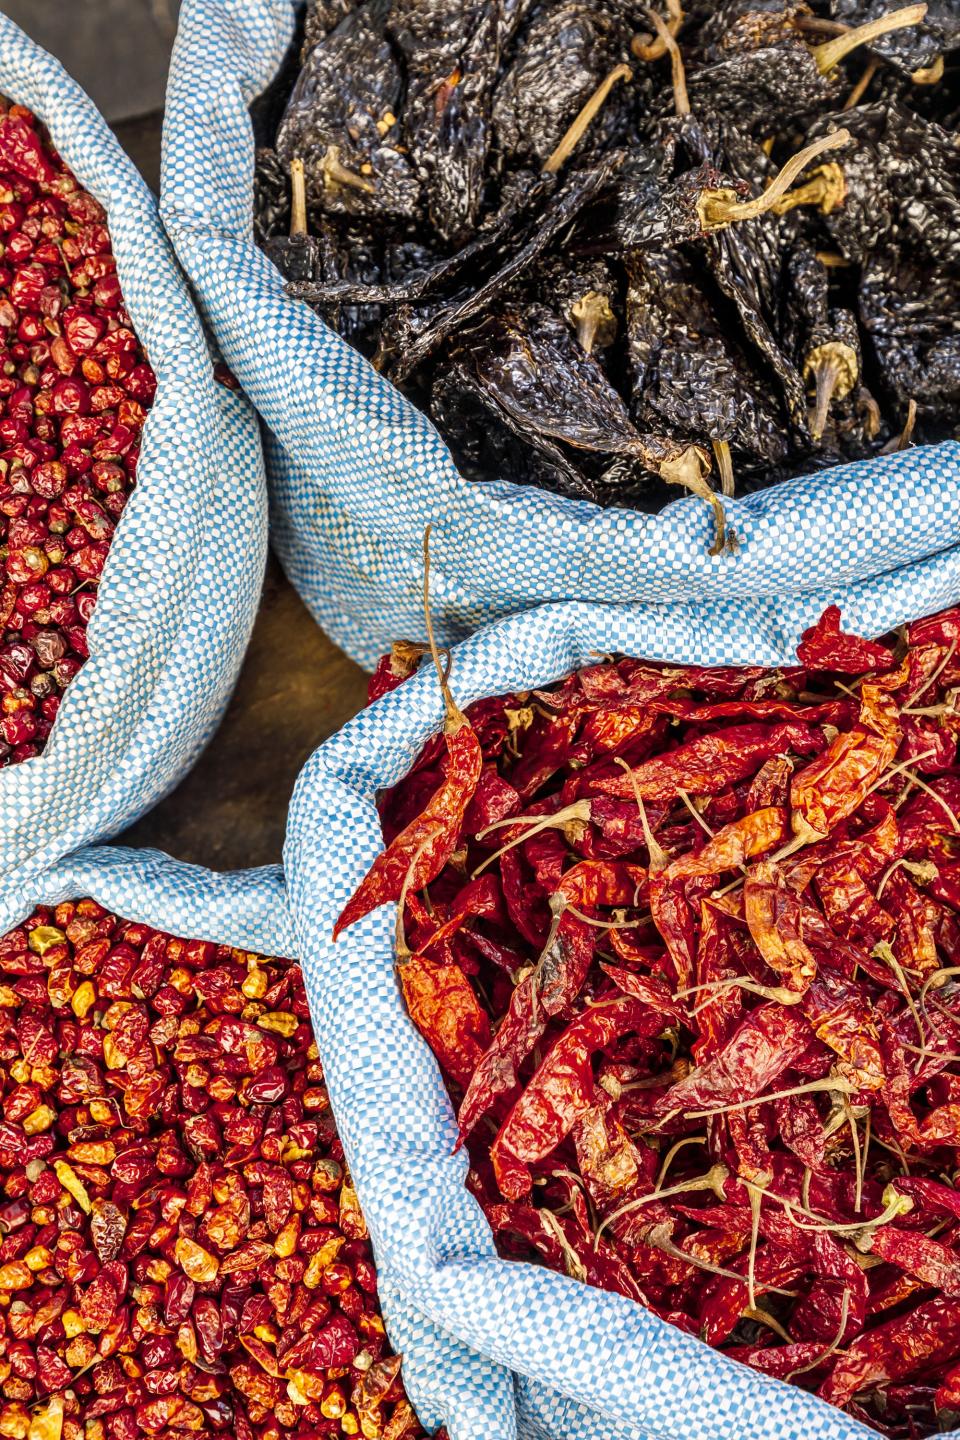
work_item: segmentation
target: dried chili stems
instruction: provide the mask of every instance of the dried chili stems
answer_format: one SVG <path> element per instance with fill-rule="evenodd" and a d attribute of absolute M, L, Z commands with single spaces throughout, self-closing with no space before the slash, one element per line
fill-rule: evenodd
<path fill-rule="evenodd" d="M 628 0 L 476 0 L 452 7 L 448 0 L 311 0 L 296 78 L 286 75 L 254 108 L 260 139 L 255 219 L 259 240 L 302 296 L 433 417 L 467 478 L 510 478 L 598 501 L 658 510 L 683 485 L 714 505 L 714 554 L 725 548 L 721 494 L 741 493 L 795 473 L 951 434 L 960 391 L 957 234 L 960 198 L 956 79 L 960 21 L 944 1 L 888 7 L 870 0 L 733 0 L 648 7 Z"/>
<path fill-rule="evenodd" d="M 380 804 L 386 848 L 341 918 L 340 928 L 383 901 L 398 901 L 398 977 L 411 1017 L 438 1057 L 455 1101 L 471 1164 L 469 1182 L 506 1257 L 532 1258 L 591 1284 L 619 1292 L 737 1359 L 816 1393 L 893 1437 L 919 1437 L 953 1423 L 960 1408 L 960 1058 L 960 610 L 919 621 L 881 644 L 843 633 L 834 608 L 802 640 L 796 666 L 779 670 L 679 667 L 608 658 L 542 690 L 482 700 L 452 718 Z M 373 692 L 394 687 L 418 664 L 418 649 L 403 646 L 378 669 Z"/>

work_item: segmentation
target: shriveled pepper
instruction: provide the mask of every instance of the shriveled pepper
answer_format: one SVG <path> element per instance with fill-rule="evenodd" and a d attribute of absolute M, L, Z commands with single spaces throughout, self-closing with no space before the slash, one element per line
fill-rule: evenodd
<path fill-rule="evenodd" d="M 657 1034 L 663 1027 L 663 1016 L 640 1001 L 625 996 L 611 1001 L 601 1002 L 571 1024 L 555 1044 L 507 1116 L 490 1151 L 498 1184 L 506 1199 L 518 1199 L 529 1192 L 532 1182 L 528 1167 L 551 1153 L 595 1103 L 596 1090 L 591 1063 L 592 1055 L 627 1033 Z"/>
<path fill-rule="evenodd" d="M 909 1313 L 886 1322 L 860 1337 L 847 1347 L 818 1391 L 821 1397 L 836 1405 L 843 1405 L 861 1391 L 900 1378 L 921 1366 L 928 1371 L 955 1353 L 960 1337 L 960 1301 L 943 1295 L 923 1303 Z"/>

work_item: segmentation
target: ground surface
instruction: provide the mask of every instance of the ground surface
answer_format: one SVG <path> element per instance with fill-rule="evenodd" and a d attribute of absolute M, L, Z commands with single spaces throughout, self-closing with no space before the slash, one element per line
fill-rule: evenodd
<path fill-rule="evenodd" d="M 165 801 L 121 837 L 124 843 L 157 847 L 185 860 L 222 870 L 271 863 L 280 859 L 288 802 L 297 774 L 313 748 L 360 708 L 365 700 L 366 675 L 322 634 L 271 556 L 256 627 L 236 691 L 219 730 L 194 769 Z M 154 188 L 159 181 L 160 113 L 113 123 L 119 138 Z"/>

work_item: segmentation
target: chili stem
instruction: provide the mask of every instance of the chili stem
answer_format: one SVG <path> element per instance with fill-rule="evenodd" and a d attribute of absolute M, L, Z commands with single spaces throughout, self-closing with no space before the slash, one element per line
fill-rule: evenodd
<path fill-rule="evenodd" d="M 669 866 L 669 857 L 653 836 L 648 820 L 643 799 L 640 794 L 638 782 L 630 765 L 621 756 L 614 756 L 614 760 L 628 775 L 638 808 L 646 847 L 648 851 L 649 871 L 653 873 L 661 871 Z"/>
<path fill-rule="evenodd" d="M 726 516 L 720 499 L 710 487 L 704 476 L 702 455 L 697 447 L 690 445 L 676 458 L 661 463 L 659 472 L 663 480 L 669 484 L 682 486 L 709 504 L 714 512 L 716 526 L 714 541 L 707 552 L 712 556 L 719 556 L 726 547 Z"/>
<path fill-rule="evenodd" d="M 335 145 L 328 145 L 321 164 L 325 186 L 330 187 L 338 186 L 372 194 L 376 193 L 376 188 L 372 181 L 344 166 L 339 159 L 339 147 Z"/>
<path fill-rule="evenodd" d="M 762 1191 L 751 1187 L 749 1195 L 751 1214 L 751 1227 L 747 1277 L 749 1307 L 753 1310 L 756 1306 L 755 1277 L 756 1255 L 759 1236 L 760 1213 L 762 1201 Z"/>
<path fill-rule="evenodd" d="M 928 4 L 922 3 L 909 6 L 853 28 L 840 35 L 813 48 L 812 54 L 818 69 L 822 75 L 827 75 L 850 53 L 861 46 L 870 44 L 876 39 L 890 32 L 920 24 L 926 16 Z"/>
<path fill-rule="evenodd" d="M 512 824 L 528 821 L 535 822 L 524 833 L 516 837 L 486 859 L 473 873 L 472 879 L 478 877 L 487 867 L 504 854 L 542 831 L 558 824 L 562 825 L 572 820 L 586 822 L 590 820 L 590 800 L 579 800 L 545 817 L 525 816 L 517 816 L 494 822 L 478 833 L 476 838 L 481 839 L 494 830 Z"/>
<path fill-rule="evenodd" d="M 735 493 L 735 485 L 731 451 L 729 443 L 725 440 L 715 439 L 711 442 L 721 481 L 721 493 L 724 497 L 733 498 Z"/>
<path fill-rule="evenodd" d="M 707 836 L 711 839 L 715 838 L 715 833 L 707 824 L 694 805 L 686 791 L 678 786 L 677 792 L 688 811 Z"/>
<path fill-rule="evenodd" d="M 844 146 L 851 138 L 850 131 L 838 129 L 804 147 L 788 160 L 761 195 L 749 201 L 737 201 L 730 191 L 705 190 L 698 205 L 704 230 L 720 229 L 733 222 L 757 218 L 773 208 L 776 201 L 788 191 L 798 176 L 813 159 L 826 152 Z"/>
<path fill-rule="evenodd" d="M 707 1136 L 696 1136 L 684 1137 L 673 1144 L 668 1151 L 661 1165 L 655 1184 L 655 1191 L 660 1191 L 666 1175 L 673 1160 L 680 1150 L 691 1144 L 707 1144 Z"/>
<path fill-rule="evenodd" d="M 464 718 L 454 700 L 448 684 L 448 673 L 441 664 L 439 651 L 436 643 L 432 621 L 430 601 L 430 586 L 431 566 L 430 539 L 432 531 L 432 523 L 425 527 L 423 538 L 423 603 L 425 624 L 431 656 L 435 667 L 444 701 L 448 720 L 462 723 Z"/>
<path fill-rule="evenodd" d="M 647 1205 L 677 1194 L 702 1190 L 711 1190 L 719 1200 L 723 1200 L 723 1186 L 730 1173 L 725 1165 L 718 1163 L 705 1174 L 658 1191 L 651 1192 L 627 1202 L 612 1212 L 603 1220 L 595 1238 L 595 1249 L 598 1244 L 603 1231 L 625 1215 L 633 1213 Z"/>
<path fill-rule="evenodd" d="M 631 42 L 632 53 L 639 59 L 648 62 L 660 59 L 667 51 L 658 33 L 657 37 L 649 40 L 638 35 L 634 36 Z M 675 36 L 682 26 L 685 16 L 678 0 L 667 0 L 667 10 L 669 17 L 667 27 L 671 36 Z"/>
<path fill-rule="evenodd" d="M 910 73 L 911 83 L 918 85 L 931 85 L 939 83 L 945 72 L 944 54 L 940 53 L 931 66 L 919 68 Z"/>
<path fill-rule="evenodd" d="M 556 173 L 564 164 L 578 144 L 601 108 L 610 92 L 619 80 L 632 80 L 632 70 L 625 64 L 619 64 L 609 73 L 589 98 L 542 167 L 544 173 Z"/>
<path fill-rule="evenodd" d="M 304 163 L 300 157 L 294 157 L 290 163 L 291 201 L 290 238 L 305 238 L 308 232 L 307 225 L 305 174 Z"/>
<path fill-rule="evenodd" d="M 769 1092 L 744 1100 L 706 1109 L 686 1111 L 687 1119 L 706 1118 L 733 1111 L 746 1109 L 774 1100 L 802 1094 L 839 1091 L 851 1094 L 857 1093 L 856 1087 L 836 1076 L 827 1079 L 808 1082 L 801 1085 L 774 1092 Z"/>
<path fill-rule="evenodd" d="M 894 974 L 916 1026 L 921 1046 L 925 1043 L 925 1036 L 922 1022 L 917 1008 L 912 996 L 906 976 L 888 941 L 880 941 L 873 948 L 871 955 L 886 964 Z"/>
<path fill-rule="evenodd" d="M 766 1326 L 787 1343 L 792 1344 L 793 1338 L 774 1316 L 767 1311 L 752 1303 L 742 1311 L 743 1317 Z M 770 1293 L 783 1293 L 782 1290 Z"/>
<path fill-rule="evenodd" d="M 691 112 L 684 65 L 679 45 L 665 22 L 649 7 L 644 11 L 656 30 L 658 40 L 663 48 L 661 53 L 669 53 L 671 64 L 671 74 L 675 111 L 678 116 L 688 116 Z"/>
<path fill-rule="evenodd" d="M 861 76 L 844 103 L 843 109 L 848 110 L 857 106 L 871 83 L 879 67 L 879 61 L 872 57 L 865 67 Z"/>
<path fill-rule="evenodd" d="M 914 703 L 935 683 L 949 663 L 957 649 L 957 641 L 953 640 L 950 645 L 945 656 L 934 671 L 923 684 L 913 697 Z M 910 707 L 906 707 L 901 713 L 915 713 Z"/>
<path fill-rule="evenodd" d="M 537 1212 L 544 1227 L 548 1229 L 560 1247 L 564 1255 L 568 1275 L 572 1278 L 585 1282 L 587 1278 L 587 1271 L 583 1262 L 568 1240 L 561 1226 L 552 1213 L 547 1209 L 541 1209 Z"/>
<path fill-rule="evenodd" d="M 840 1323 L 836 1335 L 828 1347 L 817 1357 L 806 1364 L 792 1370 L 784 1378 L 788 1381 L 792 1381 L 795 1376 L 806 1373 L 824 1363 L 840 1346 L 848 1321 L 850 1302 L 850 1292 L 846 1287 L 842 1293 Z"/>

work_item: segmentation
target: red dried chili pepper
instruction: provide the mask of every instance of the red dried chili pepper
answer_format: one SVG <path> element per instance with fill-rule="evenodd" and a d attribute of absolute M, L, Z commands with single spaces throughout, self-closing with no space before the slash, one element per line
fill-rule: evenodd
<path fill-rule="evenodd" d="M 795 721 L 770 726 L 756 725 L 732 726 L 690 741 L 674 750 L 645 762 L 628 774 L 598 782 L 603 793 L 626 797 L 639 793 L 643 801 L 672 802 L 680 790 L 697 796 L 718 794 L 730 786 L 751 776 L 769 759 L 789 751 L 802 755 L 815 754 L 822 744 L 814 731 Z"/>
<path fill-rule="evenodd" d="M 805 631 L 797 650 L 798 659 L 806 669 L 815 672 L 828 672 L 849 675 L 860 675 L 872 671 L 886 671 L 894 665 L 894 655 L 887 647 L 840 630 L 840 607 L 829 606 L 814 626 Z"/>
<path fill-rule="evenodd" d="M 595 1089 L 591 1061 L 594 1052 L 607 1047 L 627 1033 L 657 1034 L 663 1027 L 663 1016 L 630 996 L 596 1004 L 589 1012 L 571 1024 L 556 1042 L 504 1122 L 490 1151 L 500 1191 L 509 1199 L 519 1199 L 529 1191 L 531 1180 L 525 1165 L 537 1163 L 556 1148 L 594 1103 Z"/>
<path fill-rule="evenodd" d="M 925 1302 L 906 1315 L 888 1321 L 849 1344 L 818 1391 L 821 1397 L 835 1404 L 842 1404 L 863 1390 L 911 1374 L 918 1366 L 927 1371 L 955 1354 L 960 1337 L 960 1305 L 954 1300 L 941 1296 Z"/>
<path fill-rule="evenodd" d="M 369 1239 L 333 1125 L 300 972 L 294 964 L 206 943 L 183 941 L 119 919 L 88 899 L 38 911 L 0 941 L 0 984 L 5 1002 L 0 1020 L 0 1289 L 3 1293 L 1 1432 L 41 1440 L 133 1440 L 145 1434 L 226 1433 L 266 1440 L 280 1427 L 295 1440 L 330 1434 L 422 1434 L 402 1392 L 399 1356 L 388 1356 Z M 355 1399 L 371 1369 L 389 1367 L 391 1384 Z"/>
<path fill-rule="evenodd" d="M 837 736 L 820 756 L 795 775 L 791 784 L 790 798 L 795 833 L 826 837 L 837 824 L 855 811 L 892 763 L 900 743 L 901 733 L 896 704 L 877 687 L 863 683 L 860 722 L 852 731 Z"/>
<path fill-rule="evenodd" d="M 417 818 L 409 823 L 377 858 L 337 920 L 333 933 L 334 941 L 348 927 L 381 904 L 398 901 L 405 886 L 414 891 L 432 882 L 449 860 L 459 839 L 465 811 L 479 781 L 483 760 L 482 748 L 471 724 L 455 704 L 440 665 L 427 606 L 427 622 L 431 648 L 437 668 L 446 708 L 443 734 L 447 755 L 444 781 Z M 424 536 L 425 588 L 429 583 L 429 526 Z"/>
<path fill-rule="evenodd" d="M 452 1078 L 462 1085 L 467 1085 L 490 1043 L 489 1019 L 481 1007 L 467 978 L 455 963 L 440 963 L 421 953 L 415 953 L 398 968 L 402 990 L 410 1017 L 433 1050 L 442 1066 Z"/>
<path fill-rule="evenodd" d="M 492 1222 L 502 1254 L 541 1262 L 629 1297 L 750 1364 L 831 1398 L 856 1419 L 914 1436 L 931 1432 L 953 1389 L 933 1382 L 960 1358 L 960 1324 L 952 1328 L 960 1199 L 947 1177 L 960 1171 L 960 880 L 960 772 L 954 704 L 960 670 L 952 661 L 960 620 L 954 612 L 922 624 L 906 651 L 841 633 L 833 612 L 804 639 L 803 668 L 777 672 L 664 667 L 628 660 L 603 661 L 545 691 L 482 702 L 470 711 L 483 755 L 482 792 L 459 826 L 456 859 L 442 866 L 425 897 L 411 878 L 403 908 L 417 958 L 433 962 L 427 986 L 452 981 L 451 1001 L 434 1012 L 432 1045 L 451 1079 L 466 1087 L 458 1118 L 471 1158 L 470 1187 Z M 430 742 L 410 782 L 383 803 L 393 834 L 417 815 L 438 783 L 441 743 Z M 823 699 L 806 694 L 806 670 L 816 672 Z M 856 698 L 836 675 L 859 676 Z"/>

